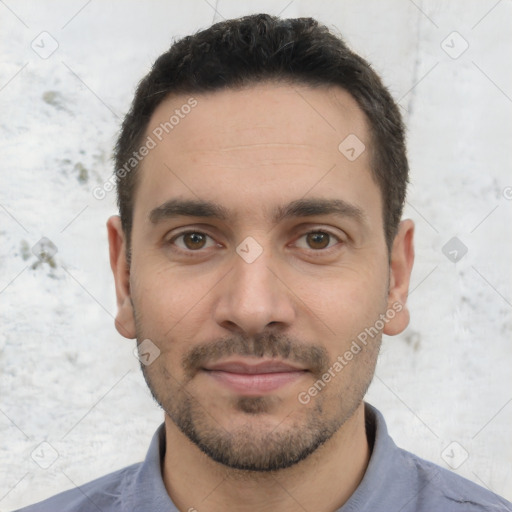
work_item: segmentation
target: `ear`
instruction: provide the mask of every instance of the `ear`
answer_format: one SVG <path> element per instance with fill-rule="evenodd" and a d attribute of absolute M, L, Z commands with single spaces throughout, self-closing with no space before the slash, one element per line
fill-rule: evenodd
<path fill-rule="evenodd" d="M 114 276 L 118 310 L 115 321 L 116 328 L 121 335 L 129 339 L 135 338 L 136 336 L 134 313 L 131 301 L 130 288 L 130 269 L 126 259 L 126 241 L 119 216 L 111 216 L 107 222 L 107 227 L 109 244 L 110 264 Z"/>
<path fill-rule="evenodd" d="M 414 247 L 413 243 L 414 225 L 412 220 L 408 219 L 401 222 L 392 246 L 390 268 L 390 281 L 388 295 L 388 310 L 392 310 L 396 312 L 395 316 L 387 322 L 383 331 L 387 335 L 396 335 L 402 332 L 406 328 L 409 323 L 410 317 L 406 302 L 409 291 L 410 278 L 414 261 Z"/>

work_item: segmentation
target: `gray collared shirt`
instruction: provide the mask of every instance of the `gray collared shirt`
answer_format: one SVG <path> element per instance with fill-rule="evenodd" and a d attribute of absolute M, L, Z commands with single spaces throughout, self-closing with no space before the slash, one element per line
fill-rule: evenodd
<path fill-rule="evenodd" d="M 382 414 L 366 402 L 365 409 L 367 435 L 372 449 L 370 461 L 362 481 L 350 498 L 337 512 L 451 512 L 512 511 L 512 504 L 484 488 L 449 471 L 397 447 L 389 435 Z M 179 512 L 166 491 L 162 477 L 161 466 L 166 448 L 165 431 L 163 423 L 154 434 L 145 460 L 102 477 L 77 488 L 66 491 L 37 504 L 21 509 L 22 512 Z M 200 503 L 191 503 L 190 509 L 205 510 Z"/>

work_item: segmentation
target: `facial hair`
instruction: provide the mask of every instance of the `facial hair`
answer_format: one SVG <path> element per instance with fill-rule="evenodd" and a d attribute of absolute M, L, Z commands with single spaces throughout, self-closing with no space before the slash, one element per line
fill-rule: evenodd
<path fill-rule="evenodd" d="M 282 422 L 277 426 L 265 422 L 265 416 L 279 405 L 279 399 L 274 395 L 234 397 L 229 406 L 238 413 L 243 413 L 248 417 L 243 425 L 227 429 L 218 423 L 208 408 L 208 404 L 203 404 L 200 397 L 191 393 L 187 387 L 204 365 L 234 355 L 271 358 L 278 358 L 285 362 L 298 363 L 310 370 L 316 381 L 329 369 L 329 357 L 325 348 L 317 345 L 307 345 L 275 333 L 264 333 L 255 337 L 233 336 L 195 346 L 183 355 L 181 362 L 184 378 L 178 380 L 158 358 L 152 365 L 147 366 L 141 363 L 144 378 L 155 400 L 184 435 L 213 460 L 232 469 L 261 472 L 276 471 L 290 467 L 305 459 L 331 438 L 353 414 L 360 404 L 370 384 L 374 369 L 375 361 L 363 372 L 365 377 L 336 401 L 328 392 L 319 393 L 309 408 L 297 403 L 298 416 L 287 418 L 286 426 Z M 145 337 L 137 324 L 137 338 L 140 343 Z M 152 340 L 156 345 L 165 346 L 157 341 Z"/>

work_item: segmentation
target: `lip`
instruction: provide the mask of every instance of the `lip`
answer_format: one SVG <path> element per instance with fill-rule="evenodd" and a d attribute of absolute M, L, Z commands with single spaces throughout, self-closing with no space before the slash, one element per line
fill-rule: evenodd
<path fill-rule="evenodd" d="M 308 370 L 279 361 L 271 360 L 257 363 L 252 363 L 245 361 L 233 361 L 216 363 L 203 368 L 203 371 L 217 382 L 238 394 L 242 394 L 246 396 L 257 396 L 274 391 L 303 377 Z"/>

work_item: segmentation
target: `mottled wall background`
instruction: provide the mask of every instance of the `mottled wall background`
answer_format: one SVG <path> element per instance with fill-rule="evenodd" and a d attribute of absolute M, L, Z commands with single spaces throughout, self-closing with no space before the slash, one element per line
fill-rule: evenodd
<path fill-rule="evenodd" d="M 0 190 L 0 374 L 0 511 L 4 512 L 43 498 L 144 458 L 151 435 L 164 416 L 150 398 L 133 353 L 135 342 L 123 339 L 114 329 L 115 297 L 108 256 L 105 222 L 116 211 L 113 191 L 100 201 L 92 193 L 112 175 L 111 152 L 119 124 L 130 103 L 136 83 L 175 36 L 183 36 L 224 18 L 265 10 L 285 17 L 314 16 L 342 33 L 349 44 L 371 61 L 389 87 L 407 119 L 412 180 L 405 214 L 416 222 L 416 260 L 410 296 L 411 324 L 401 336 L 386 338 L 368 400 L 382 410 L 397 444 L 512 499 L 511 270 L 512 181 L 510 148 L 512 139 L 511 0 L 432 1 L 218 1 L 211 1 L 5 1 L 0 2 L 1 67 L 0 76 L 1 185 Z"/>

